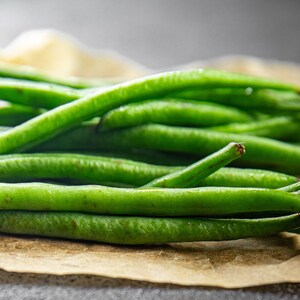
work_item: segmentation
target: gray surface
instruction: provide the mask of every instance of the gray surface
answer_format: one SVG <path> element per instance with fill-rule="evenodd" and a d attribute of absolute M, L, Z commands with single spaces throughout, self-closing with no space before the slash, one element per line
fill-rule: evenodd
<path fill-rule="evenodd" d="M 287 284 L 232 290 L 218 289 L 216 288 L 186 287 L 171 285 L 163 285 L 125 280 L 116 280 L 94 276 L 56 276 L 25 274 L 18 274 L 13 276 L 0 270 L 0 299 L 14 299 L 18 298 L 27 299 L 83 299 L 87 300 L 92 299 L 121 299 L 125 300 L 152 299 L 170 299 L 175 300 L 200 299 L 204 300 L 211 299 L 229 300 L 231 299 L 248 300 L 253 299 L 276 300 L 288 300 L 286 299 L 298 300 L 300 296 L 300 284 Z"/>
<path fill-rule="evenodd" d="M 70 33 L 86 44 L 95 48 L 109 48 L 114 49 L 150 67 L 162 68 L 198 59 L 204 59 L 227 54 L 247 54 L 270 58 L 300 62 L 300 1 L 296 0 L 184 0 L 109 0 L 103 1 L 91 0 L 53 0 L 49 1 L 33 0 L 0 0 L 0 47 L 7 44 L 22 31 L 35 28 L 55 28 Z M 123 281 L 91 276 L 54 276 L 7 273 L 0 270 L 0 299 L 148 299 L 267 299 L 300 299 L 300 284 L 284 284 L 265 287 L 231 290 L 208 288 L 183 287 L 168 285 L 158 285 L 139 282 Z"/>
<path fill-rule="evenodd" d="M 96 48 L 109 48 L 114 49 L 150 67 L 162 68 L 198 59 L 205 59 L 220 55 L 233 54 L 247 54 L 270 58 L 300 62 L 300 0 L 176 0 L 80 0 L 53 0 L 49 1 L 33 0 L 0 0 L 0 46 L 3 46 L 25 29 L 47 27 L 56 28 L 70 33 L 86 44 Z"/>

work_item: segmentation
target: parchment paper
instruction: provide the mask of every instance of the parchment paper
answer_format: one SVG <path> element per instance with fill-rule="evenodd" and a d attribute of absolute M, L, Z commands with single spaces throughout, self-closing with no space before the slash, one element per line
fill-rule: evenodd
<path fill-rule="evenodd" d="M 236 241 L 187 243 L 151 246 L 137 246 L 133 247 L 104 245 L 104 244 L 65 241 L 60 240 L 36 238 L 20 238 L 5 236 L 0 236 L 0 267 L 7 271 L 54 274 L 64 275 L 69 274 L 87 274 L 164 283 L 172 283 L 184 285 L 201 285 L 234 288 L 284 282 L 300 282 L 299 270 L 300 262 L 300 235 L 282 235 L 260 239 L 245 239 Z"/>
<path fill-rule="evenodd" d="M 65 275 L 70 274 L 83 274 L 100 275 L 115 278 L 120 278 L 186 285 L 201 285 L 233 288 L 287 282 L 300 282 L 300 235 L 292 234 L 283 234 L 265 238 L 220 242 L 205 242 L 131 247 L 31 237 L 23 237 L 0 235 L 0 268 L 12 272 L 23 272 Z M 129 79 L 154 72 L 119 55 L 108 51 L 97 52 L 87 49 L 66 35 L 54 31 L 44 30 L 39 30 L 24 33 L 6 48 L 0 51 L 0 63 L 7 64 L 16 64 L 26 68 L 31 67 L 54 74 L 98 78 L 123 78 Z M 264 60 L 255 58 L 242 57 L 228 57 L 193 63 L 178 68 L 211 67 L 280 79 L 300 84 L 300 67 L 296 64 Z"/>

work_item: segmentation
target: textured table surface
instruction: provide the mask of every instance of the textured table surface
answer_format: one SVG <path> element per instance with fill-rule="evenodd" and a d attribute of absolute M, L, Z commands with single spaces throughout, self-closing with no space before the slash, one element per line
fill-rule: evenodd
<path fill-rule="evenodd" d="M 141 63 L 153 68 L 163 68 L 199 59 L 206 59 L 221 55 L 236 54 L 243 54 L 276 59 L 294 61 L 300 63 L 300 20 L 299 16 L 300 1 L 296 0 L 241 0 L 154 0 L 150 1 L 142 0 L 53 0 L 49 1 L 31 0 L 26 1 L 10 0 L 0 0 L 0 47 L 4 46 L 20 33 L 25 30 L 37 28 L 55 28 L 72 34 L 85 44 L 95 48 L 106 48 L 113 49 Z M 300 284 L 284 284 L 233 290 L 229 290 L 205 287 L 183 287 L 103 278 L 94 276 L 56 276 L 8 273 L 0 270 L 0 299 L 136 299 L 248 299 L 300 299 Z"/>
<path fill-rule="evenodd" d="M 203 287 L 185 287 L 173 285 L 155 284 L 126 280 L 120 280 L 105 278 L 97 276 L 88 276 L 84 275 L 76 276 L 62 276 L 6 273 L 0 270 L 0 299 L 71 299 L 75 300 L 80 299 L 121 299 L 125 300 L 152 299 L 170 299 L 174 300 L 201 299 L 213 299 L 228 300 L 232 299 L 247 300 L 257 299 L 272 300 L 298 300 L 300 295 L 300 284 L 285 284 L 229 290 L 219 288 Z"/>

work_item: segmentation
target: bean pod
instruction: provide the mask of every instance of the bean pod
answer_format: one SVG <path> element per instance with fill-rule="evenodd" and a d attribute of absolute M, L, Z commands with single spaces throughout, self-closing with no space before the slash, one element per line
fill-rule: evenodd
<path fill-rule="evenodd" d="M 107 216 L 76 213 L 70 213 L 20 212 L 7 211 L 5 212 L 0 212 L 0 232 L 7 233 L 43 236 L 95 241 L 100 242 L 118 244 L 155 244 L 175 242 L 211 241 L 230 240 L 253 237 L 257 237 L 275 234 L 284 231 L 292 230 L 300 226 L 300 218 L 298 214 L 287 216 L 274 218 L 252 219 L 225 219 L 191 218 L 158 218 Z"/>

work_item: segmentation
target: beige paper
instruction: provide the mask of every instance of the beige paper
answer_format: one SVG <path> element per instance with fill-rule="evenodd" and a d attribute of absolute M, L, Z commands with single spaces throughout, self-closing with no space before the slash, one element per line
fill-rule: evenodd
<path fill-rule="evenodd" d="M 224 56 L 226 57 L 217 58 L 206 61 L 199 61 L 177 67 L 181 69 L 202 68 L 211 68 L 229 71 L 239 73 L 253 75 L 278 80 L 280 80 L 300 85 L 300 65 L 290 62 L 284 62 L 266 59 L 262 59 L 254 57 L 244 56 Z"/>
<path fill-rule="evenodd" d="M 52 239 L 20 237 L 0 235 L 0 268 L 7 271 L 52 274 L 87 274 L 164 283 L 172 283 L 184 285 L 201 285 L 233 288 L 287 282 L 300 282 L 300 235 L 282 234 L 283 235 L 257 239 L 245 239 L 236 241 L 187 243 L 152 246 L 115 246 L 93 243 L 76 242 Z M 0 51 L 0 63 L 18 64 L 35 68 L 52 74 L 88 77 L 109 78 L 125 78 L 129 79 L 150 73 L 148 69 L 131 62 L 118 55 L 105 52 L 94 54 L 62 34 L 47 30 L 43 31 L 38 30 L 24 34 L 6 48 Z M 300 84 L 300 67 L 296 64 L 267 61 L 246 57 L 229 57 L 203 62 L 196 62 L 179 68 L 212 67 L 284 80 Z"/>
<path fill-rule="evenodd" d="M 244 239 L 235 241 L 186 243 L 150 246 L 116 246 L 93 243 L 75 242 L 51 239 L 33 238 L 20 238 L 5 236 L 0 237 L 0 267 L 7 271 L 64 275 L 69 274 L 83 274 L 98 275 L 116 278 L 122 278 L 164 283 L 170 283 L 184 285 L 201 285 L 234 288 L 277 283 L 286 282 L 300 282 L 300 235 L 283 235 L 257 239 Z"/>
<path fill-rule="evenodd" d="M 18 37 L 9 45 L 0 51 L 0 63 L 12 64 L 12 65 L 32 67 L 54 76 L 74 76 L 86 78 L 125 79 L 132 79 L 146 74 L 150 71 L 145 67 L 140 65 L 114 52 L 105 50 L 99 51 L 95 51 L 88 49 L 72 38 L 54 30 L 34 30 L 25 32 Z"/>

